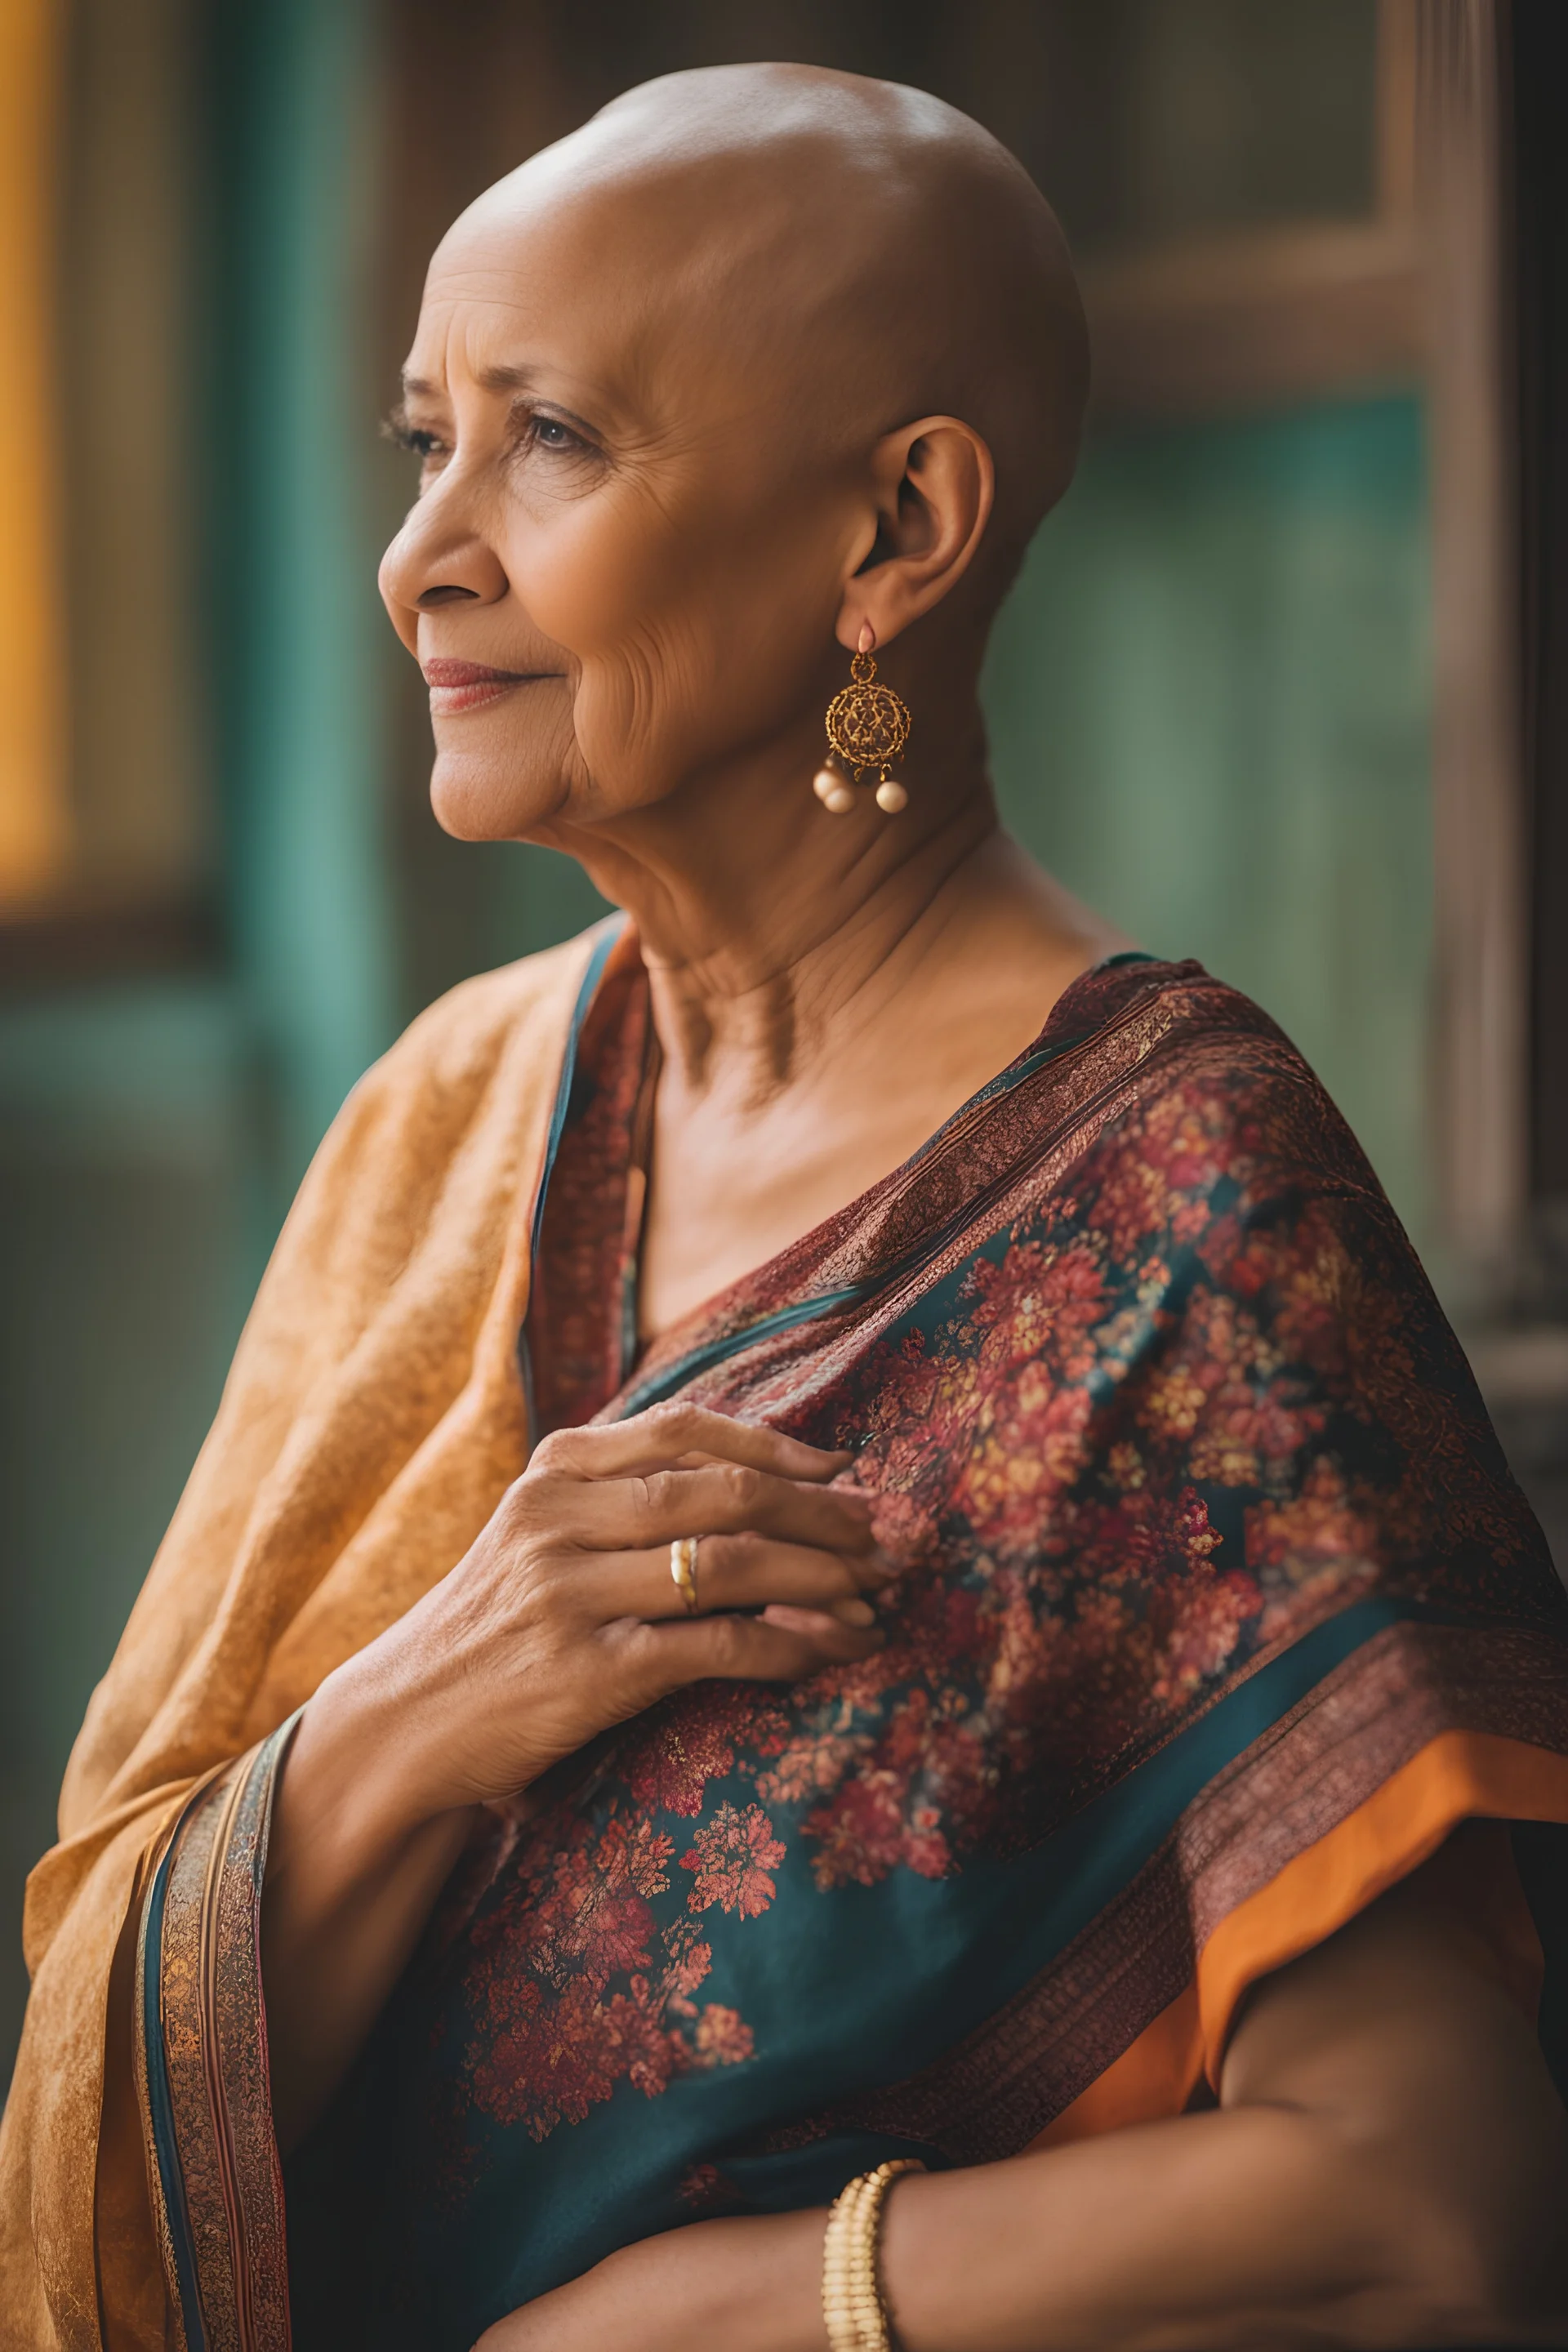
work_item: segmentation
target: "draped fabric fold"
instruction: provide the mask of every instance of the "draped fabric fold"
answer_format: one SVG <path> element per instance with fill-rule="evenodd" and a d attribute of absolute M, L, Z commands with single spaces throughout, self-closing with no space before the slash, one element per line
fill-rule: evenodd
<path fill-rule="evenodd" d="M 141 1912 L 137 1942 L 135 2052 L 148 2187 L 181 2352 L 286 2352 L 290 2341 L 284 2189 L 272 2118 L 258 1930 L 273 1786 L 291 1722 L 204 1785 L 182 1813 L 155 1864 Z"/>
<path fill-rule="evenodd" d="M 130 1920 L 139 1941 L 132 2023 L 148 2216 L 139 2240 L 100 2162 L 98 2282 L 128 2344 L 464 2352 L 491 2321 L 627 2242 L 703 2214 L 815 2203 L 883 2156 L 970 2164 L 1212 2099 L 1227 2032 L 1247 1988 L 1415 1870 L 1445 1870 L 1495 1967 L 1527 2003 L 1562 1971 L 1533 1880 L 1561 1864 L 1568 1807 L 1568 1626 L 1563 1592 L 1448 1328 L 1369 1169 L 1309 1071 L 1264 1014 L 1195 967 L 1119 957 L 1069 987 L 1035 1043 L 900 1170 L 640 1353 L 634 1307 L 651 1048 L 647 982 L 631 932 L 609 929 L 437 1007 L 372 1082 L 301 1198 L 204 1461 L 86 1731 L 67 1791 L 71 1840 L 43 1866 L 35 1895 L 40 1993 L 63 1953 L 84 2041 L 102 2034 L 111 1966 Z M 606 1736 L 492 1822 L 467 1855 L 347 2087 L 280 2177 L 272 2138 L 257 1937 L 270 1790 L 290 1717 L 321 1675 L 457 1559 L 539 1432 L 682 1396 L 851 1452 L 900 1578 L 882 1606 L 886 1647 L 795 1689 L 707 1683 Z M 8 2129 L 8 2229 L 41 2202 L 51 2319 L 21 2342 L 92 2342 L 91 2191 L 51 2173 L 43 2146 L 68 1996 L 38 2005 L 23 2123 Z"/>

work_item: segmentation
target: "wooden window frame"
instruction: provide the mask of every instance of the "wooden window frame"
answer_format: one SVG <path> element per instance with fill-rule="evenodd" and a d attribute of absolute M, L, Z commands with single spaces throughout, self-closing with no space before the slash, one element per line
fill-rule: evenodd
<path fill-rule="evenodd" d="M 1087 265 L 1083 283 L 1095 354 L 1095 412 L 1101 419 L 1151 421 L 1237 413 L 1419 380 L 1426 358 L 1417 188 L 1415 92 L 1421 0 L 1378 0 L 1375 212 L 1364 221 L 1329 221 L 1207 233 Z"/>
<path fill-rule="evenodd" d="M 1516 1286 L 1528 1213 L 1529 934 L 1521 719 L 1506 131 L 1509 0 L 1378 0 L 1376 210 L 1364 223 L 1327 222 L 1206 236 L 1090 266 L 1083 280 L 1096 357 L 1096 417 L 1118 425 L 1196 419 L 1405 388 L 1424 393 L 1429 423 L 1433 531 L 1435 969 L 1433 1092 L 1445 1284 L 1462 1311 L 1491 1312 Z"/>

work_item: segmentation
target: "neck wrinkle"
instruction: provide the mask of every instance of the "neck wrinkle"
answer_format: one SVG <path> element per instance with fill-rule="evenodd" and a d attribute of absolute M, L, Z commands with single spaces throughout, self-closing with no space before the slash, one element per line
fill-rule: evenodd
<path fill-rule="evenodd" d="M 803 892 L 789 920 L 769 926 L 763 909 L 712 929 L 704 952 L 678 960 L 644 942 L 654 1019 L 670 1078 L 693 1093 L 733 1087 L 747 1108 L 756 1108 L 800 1077 L 846 1023 L 872 1022 L 942 921 L 943 904 L 972 856 L 998 829 L 988 790 L 952 808 L 907 856 L 878 872 L 866 860 L 820 902 Z"/>

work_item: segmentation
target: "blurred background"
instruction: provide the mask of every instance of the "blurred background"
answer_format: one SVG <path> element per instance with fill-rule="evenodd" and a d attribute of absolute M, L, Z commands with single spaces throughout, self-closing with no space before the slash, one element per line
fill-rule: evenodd
<path fill-rule="evenodd" d="M 1082 264 L 1098 359 L 1093 434 L 1078 483 L 1039 539 L 999 629 L 986 686 L 998 786 L 1011 824 L 1071 885 L 1156 950 L 1194 955 L 1262 1000 L 1311 1057 L 1353 1122 L 1463 1328 L 1518 1469 L 1568 1559 L 1568 464 L 1554 422 L 1568 366 L 1568 208 L 1562 0 L 0 0 L 0 330 L 10 425 L 0 497 L 0 2068 L 7 2063 L 25 1988 L 16 1937 L 22 1874 L 48 1841 L 63 1759 L 213 1411 L 232 1344 L 293 1184 L 348 1087 L 424 1003 L 467 974 L 566 936 L 598 910 L 577 870 L 542 851 L 451 844 L 428 814 L 424 693 L 381 615 L 374 568 L 413 485 L 379 435 L 434 240 L 471 195 L 626 85 L 689 64 L 787 56 L 919 83 L 969 110 L 1018 152 L 1059 209 Z"/>

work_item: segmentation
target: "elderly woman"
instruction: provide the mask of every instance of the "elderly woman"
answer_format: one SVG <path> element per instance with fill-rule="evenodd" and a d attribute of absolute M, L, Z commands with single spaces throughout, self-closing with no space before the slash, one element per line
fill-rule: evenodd
<path fill-rule="evenodd" d="M 443 1001 L 356 1089 L 307 1181 L 258 1301 L 213 1434 L 82 1735 L 28 1916 L 37 1989 L 6 2137 L 6 2345 L 528 2352 L 942 2352 L 1563 2340 L 1568 2134 L 1542 2043 L 1562 2026 L 1542 1959 L 1568 1804 L 1568 1654 L 1562 1592 L 1438 1309 L 1365 1162 L 1310 1072 L 1260 1012 L 1195 966 L 1152 960 L 1075 905 L 997 833 L 975 688 L 989 624 L 1030 534 L 1069 478 L 1086 383 L 1083 324 L 1058 228 L 1025 173 L 973 124 L 921 94 L 795 68 L 682 76 L 634 93 L 482 198 L 435 257 L 399 417 L 421 484 L 382 574 L 391 616 L 431 688 L 438 815 L 461 836 L 541 840 L 574 853 L 626 916 Z"/>

